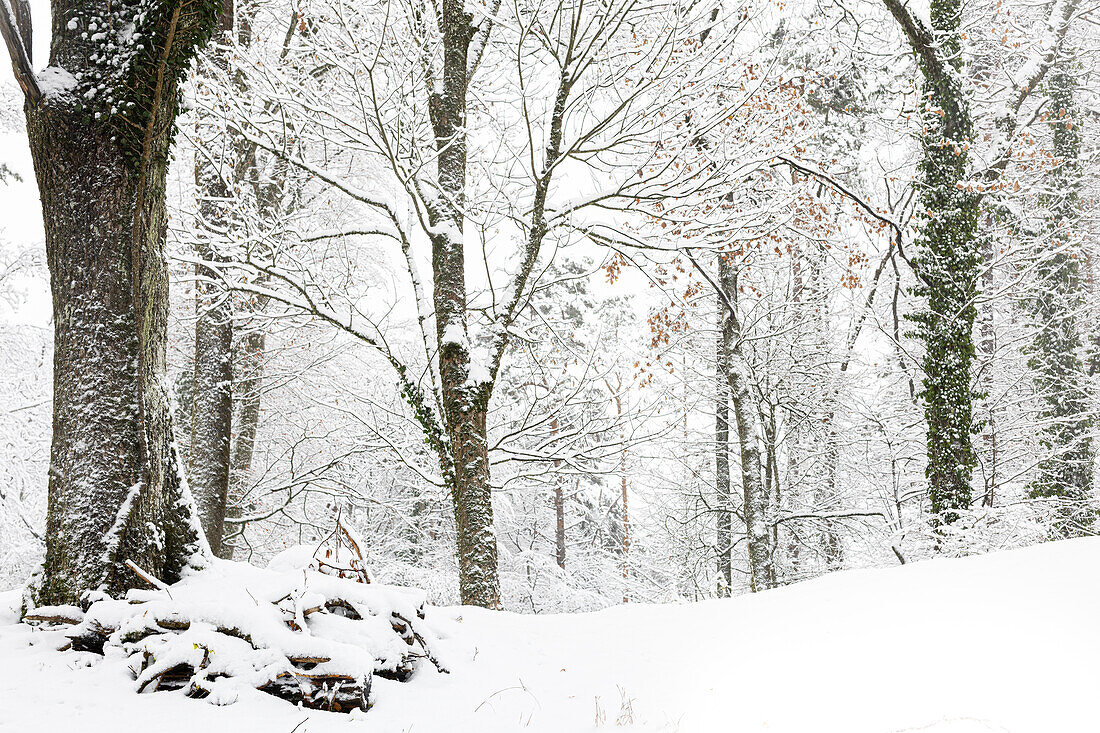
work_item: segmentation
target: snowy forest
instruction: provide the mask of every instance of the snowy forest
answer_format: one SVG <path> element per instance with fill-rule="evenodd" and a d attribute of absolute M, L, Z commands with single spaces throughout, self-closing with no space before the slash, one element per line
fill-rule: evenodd
<path fill-rule="evenodd" d="M 646 730 L 1097 731 L 1083 704 L 1100 679 L 1079 660 L 1100 654 L 1097 461 L 1100 373 L 1100 4 L 1086 0 L 0 0 L 0 28 L 12 68 L 0 81 L 0 582 L 0 704 L 0 730 L 67 730 L 83 704 L 94 732 L 118 714 L 165 717 L 168 730 L 324 730 L 359 719 L 379 730 Z M 855 713 L 843 707 L 860 685 L 878 702 Z M 1060 672 L 1010 682 L 1013 664 Z M 52 721 L 39 716 L 70 699 L 82 702 Z M 801 698 L 822 717 L 785 710 Z"/>

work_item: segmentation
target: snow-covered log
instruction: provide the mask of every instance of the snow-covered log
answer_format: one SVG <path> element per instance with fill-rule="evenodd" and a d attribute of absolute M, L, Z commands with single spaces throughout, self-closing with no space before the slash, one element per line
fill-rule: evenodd
<path fill-rule="evenodd" d="M 44 607 L 28 612 L 27 622 L 61 629 L 65 648 L 127 658 L 138 693 L 173 690 L 217 704 L 235 703 L 241 688 L 255 688 L 308 708 L 345 712 L 369 709 L 372 678 L 376 675 L 400 681 L 408 680 L 422 663 L 446 671 L 431 651 L 436 636 L 425 619 L 425 595 L 419 590 L 347 580 L 312 569 L 312 548 L 295 548 L 276 558 L 267 570 L 221 560 L 169 587 L 130 591 L 121 600 L 104 596 L 93 601 L 85 613 L 74 607 Z"/>

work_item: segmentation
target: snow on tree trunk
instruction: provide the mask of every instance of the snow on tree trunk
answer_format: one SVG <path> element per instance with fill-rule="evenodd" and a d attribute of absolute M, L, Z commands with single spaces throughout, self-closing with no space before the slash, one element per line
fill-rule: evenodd
<path fill-rule="evenodd" d="M 442 91 L 431 98 L 430 111 L 437 151 L 438 180 L 442 195 L 430 212 L 434 230 L 431 240 L 442 405 L 447 439 L 444 473 L 451 493 L 456 525 L 460 594 L 463 603 L 491 608 L 500 607 L 497 542 L 493 527 L 493 513 L 489 469 L 486 415 L 491 384 L 475 380 L 468 337 L 463 231 L 466 177 L 466 105 L 468 49 L 475 30 L 461 0 L 443 0 L 441 11 L 441 30 L 443 38 Z"/>
<path fill-rule="evenodd" d="M 227 557 L 223 541 L 230 473 L 230 449 L 232 426 L 232 311 L 226 294 L 210 284 L 200 282 L 196 288 L 196 304 L 198 315 L 195 326 L 195 345 L 189 476 L 205 535 L 213 551 L 220 557 Z M 196 266 L 196 275 L 210 275 L 203 266 Z M 197 254 L 204 259 L 212 256 L 212 251 L 201 251 Z"/>
<path fill-rule="evenodd" d="M 555 515 L 555 559 L 558 567 L 564 570 L 566 563 L 566 544 L 565 537 L 564 484 L 565 478 L 560 472 L 562 462 L 558 460 L 554 461 L 555 474 L 553 478 L 554 487 L 553 492 L 553 503 Z M 556 435 L 560 429 L 560 420 L 555 416 L 551 421 L 551 432 Z"/>
<path fill-rule="evenodd" d="M 1076 229 L 1080 219 L 1080 195 L 1081 111 L 1075 100 L 1076 79 L 1068 68 L 1072 62 L 1067 54 L 1050 77 L 1051 119 L 1054 158 L 1061 163 L 1050 175 L 1049 193 L 1043 196 L 1049 212 L 1050 253 L 1040 253 L 1038 266 L 1039 286 L 1029 304 L 1037 329 L 1032 350 L 1031 367 L 1036 370 L 1036 384 L 1040 399 L 1041 434 L 1039 440 L 1044 452 L 1030 493 L 1033 498 L 1059 498 L 1053 534 L 1057 537 L 1092 535 L 1096 513 L 1085 504 L 1091 498 L 1095 455 L 1091 436 L 1093 425 L 1090 407 L 1094 401 L 1082 352 L 1084 343 L 1080 321 L 1083 303 L 1080 235 Z"/>
<path fill-rule="evenodd" d="M 555 478 L 554 494 L 555 524 L 555 560 L 560 569 L 565 569 L 566 559 L 565 525 L 564 506 L 563 477 L 559 476 Z"/>
<path fill-rule="evenodd" d="M 238 342 L 233 362 L 235 371 L 233 391 L 237 398 L 235 426 L 235 439 L 231 447 L 230 479 L 226 509 L 226 518 L 229 522 L 242 516 L 241 506 L 248 491 L 259 423 L 263 376 L 263 359 L 266 348 L 266 332 L 261 324 L 252 324 Z M 223 556 L 231 559 L 233 552 L 232 533 L 223 533 L 222 544 Z M 250 305 L 250 312 L 259 313 L 264 305 L 257 300 Z"/>
<path fill-rule="evenodd" d="M 233 407 L 232 347 L 233 343 L 232 302 L 224 288 L 217 284 L 217 273 L 202 265 L 196 265 L 196 310 L 189 477 L 206 538 L 215 554 L 226 558 L 231 551 L 223 546 L 224 528 L 229 488 Z M 231 204 L 232 193 L 218 162 L 201 155 L 196 158 L 195 177 L 199 200 L 196 243 L 196 256 L 210 262 L 219 259 L 217 243 L 229 230 L 228 208 Z M 222 6 L 218 21 L 219 36 L 229 35 L 234 28 L 234 5 L 227 0 Z M 226 48 L 215 46 L 211 50 L 211 62 L 222 69 L 229 65 Z M 239 146 L 229 145 L 222 148 L 236 152 Z"/>
<path fill-rule="evenodd" d="M 912 317 L 925 346 L 923 396 L 927 426 L 927 473 L 931 509 L 938 523 L 952 523 L 971 503 L 971 477 L 974 465 L 971 371 L 975 350 L 973 330 L 980 263 L 979 241 L 976 234 L 980 198 L 965 185 L 968 175 L 972 127 L 968 101 L 960 82 L 962 3 L 958 0 L 933 0 L 930 9 L 931 29 L 912 17 L 899 0 L 884 0 L 910 40 L 924 78 L 922 158 L 919 166 L 923 184 L 920 211 L 924 218 L 918 241 L 920 251 L 915 263 L 921 281 L 915 292 L 926 299 L 926 308 Z"/>
<path fill-rule="evenodd" d="M 715 424 L 716 530 L 717 578 L 717 597 L 730 597 L 732 585 L 732 520 L 734 507 L 732 500 L 729 455 L 729 383 L 726 376 L 729 372 L 729 353 L 732 347 L 733 323 L 728 310 L 719 298 L 718 308 L 720 329 L 717 340 L 715 394 L 716 419 Z"/>
<path fill-rule="evenodd" d="M 731 345 L 727 355 L 727 378 L 737 427 L 744 501 L 744 512 L 750 571 L 750 587 L 754 593 L 775 587 L 776 579 L 773 557 L 772 533 L 769 524 L 771 512 L 769 505 L 770 497 L 762 475 L 763 467 L 761 446 L 763 431 L 759 411 L 751 394 L 745 362 L 740 343 L 740 325 L 735 311 L 738 293 L 737 273 L 725 257 L 719 256 L 719 281 L 729 306 L 726 311 L 732 323 Z"/>
<path fill-rule="evenodd" d="M 76 603 L 87 590 L 120 593 L 140 581 L 123 564 L 129 559 L 167 581 L 174 581 L 203 544 L 175 445 L 165 374 L 168 279 L 164 255 L 166 229 L 165 180 L 179 81 L 209 29 L 213 5 L 205 2 L 186 8 L 168 3 L 55 3 L 50 68 L 39 75 L 43 95 L 39 101 L 29 94 L 25 109 L 31 151 L 42 202 L 55 323 L 53 443 L 51 452 L 45 562 L 35 593 L 39 604 Z M 118 53 L 108 49 L 140 37 Z M 92 24 L 102 32 L 87 33 Z"/>
<path fill-rule="evenodd" d="M 459 567 L 460 596 L 463 604 L 493 608 L 500 607 L 499 579 L 497 573 L 497 542 L 493 527 L 493 517 L 486 434 L 486 409 L 478 404 L 469 404 L 460 396 L 444 400 L 448 417 L 450 442 L 453 450 L 453 464 L 448 483 L 452 498 L 456 529 Z"/>
<path fill-rule="evenodd" d="M 629 602 L 630 596 L 629 580 L 631 572 L 630 555 L 630 520 L 628 494 L 627 459 L 627 443 L 625 434 L 621 434 L 620 439 L 623 445 L 620 451 L 619 471 L 620 475 L 620 486 L 622 509 L 622 553 L 623 561 L 622 574 L 624 582 L 624 592 L 623 603 Z M 623 413 L 621 391 L 617 390 L 615 397 L 616 415 L 621 420 Z"/>
<path fill-rule="evenodd" d="M 840 505 L 838 481 L 842 437 L 839 422 L 841 407 L 838 384 L 834 389 L 830 389 L 825 399 L 824 434 L 820 450 L 823 455 L 823 476 L 814 495 L 814 504 L 819 510 L 833 511 Z M 811 264 L 811 282 L 807 288 L 808 299 L 813 302 L 809 312 L 811 332 L 817 334 L 821 340 L 819 348 L 823 351 L 828 348 L 825 337 L 828 332 L 828 321 L 830 313 L 830 301 L 825 288 L 825 252 L 819 248 L 812 251 Z M 822 519 L 819 539 L 821 552 L 825 559 L 827 568 L 833 570 L 843 568 L 843 550 L 836 520 Z M 845 357 L 840 366 L 840 372 L 847 372 L 848 361 Z"/>

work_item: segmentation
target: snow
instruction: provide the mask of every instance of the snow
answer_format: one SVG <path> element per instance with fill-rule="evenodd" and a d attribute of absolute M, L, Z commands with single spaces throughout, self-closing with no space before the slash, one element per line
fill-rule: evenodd
<path fill-rule="evenodd" d="M 56 66 L 49 66 L 36 74 L 36 78 L 39 88 L 45 97 L 58 97 L 70 92 L 76 88 L 78 82 L 74 76 L 64 68 Z"/>
<path fill-rule="evenodd" d="M 467 349 L 469 345 L 463 325 L 459 322 L 449 322 L 445 328 L 440 342 L 444 345 L 453 343 Z"/>
<path fill-rule="evenodd" d="M 1038 77 L 1040 69 L 1053 61 L 1053 55 L 1065 32 L 1066 14 L 1064 0 L 1058 0 L 1051 5 L 1048 15 L 1039 32 L 1035 46 L 1027 59 L 1012 76 L 1013 84 L 1016 89 L 1022 89 L 1033 82 Z"/>
<path fill-rule="evenodd" d="M 444 237 L 452 246 L 457 243 L 461 243 L 463 239 L 462 233 L 456 224 L 450 218 L 444 217 L 434 226 L 428 228 L 429 235 Z"/>
<path fill-rule="evenodd" d="M 173 637 L 174 648 L 193 651 L 193 642 L 205 638 L 217 628 L 239 629 L 247 633 L 262 649 L 276 650 L 286 655 L 329 658 L 312 670 L 317 674 L 325 673 L 361 675 L 398 668 L 410 650 L 408 645 L 390 626 L 390 611 L 412 620 L 426 599 L 421 591 L 379 584 L 366 585 L 313 571 L 296 570 L 281 572 L 260 569 L 247 564 L 212 560 L 209 569 L 195 573 L 166 590 L 131 591 L 125 600 L 102 600 L 90 606 L 83 623 L 91 628 L 114 629 L 111 645 L 130 633 L 152 627 L 156 620 L 175 619 L 192 624 L 187 633 Z M 321 618 L 327 614 L 312 615 L 308 624 L 303 620 L 306 609 L 323 606 L 328 598 L 339 598 L 351 604 L 364 618 L 354 621 L 343 617 Z M 284 621 L 294 617 L 303 633 L 292 632 Z M 241 655 L 230 654 L 226 663 L 242 663 Z M 164 637 L 149 637 L 150 643 L 161 644 Z"/>
<path fill-rule="evenodd" d="M 317 548 L 306 545 L 295 545 L 277 554 L 269 561 L 267 566 L 269 570 L 284 572 L 291 571 L 301 571 L 310 567 L 314 562 Z"/>
<path fill-rule="evenodd" d="M 626 605 L 591 614 L 527 616 L 468 608 L 427 609 L 427 623 L 439 630 L 451 675 L 442 675 L 425 664 L 408 683 L 375 679 L 373 710 L 351 716 L 303 710 L 259 692 L 244 689 L 233 705 L 216 706 L 171 692 L 137 695 L 123 659 L 71 652 L 57 653 L 45 642 L 50 633 L 11 623 L 19 593 L 0 594 L 0 698 L 0 731 L 82 730 L 88 732 L 134 730 L 155 719 L 158 731 L 323 731 L 447 731 L 576 733 L 614 728 L 643 731 L 733 731 L 877 733 L 896 731 L 1049 733 L 1097 730 L 1095 692 L 1100 682 L 1100 627 L 1094 622 L 1100 588 L 1093 578 L 1100 561 L 1100 538 L 1086 538 L 961 560 L 936 560 L 889 569 L 849 571 L 754 596 L 682 605 Z M 251 580 L 253 593 L 278 592 L 278 581 L 238 564 L 217 563 L 217 572 Z M 255 584 L 263 576 L 274 586 Z"/>
<path fill-rule="evenodd" d="M 909 0 L 905 4 L 911 15 L 927 29 L 932 28 L 931 15 L 930 0 Z"/>
<path fill-rule="evenodd" d="M 482 384 L 488 383 L 493 379 L 488 366 L 489 358 L 489 354 L 483 349 L 476 349 L 470 356 L 470 360 L 466 385 L 469 386 L 476 386 Z"/>

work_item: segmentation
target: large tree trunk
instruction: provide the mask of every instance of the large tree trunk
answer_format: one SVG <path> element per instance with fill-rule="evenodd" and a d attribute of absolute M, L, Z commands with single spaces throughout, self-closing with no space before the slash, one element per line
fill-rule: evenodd
<path fill-rule="evenodd" d="M 27 110 L 29 139 L 42 201 L 55 321 L 54 416 L 44 572 L 37 599 L 39 603 L 75 603 L 86 590 L 122 591 L 138 580 L 122 564 L 128 559 L 168 582 L 178 577 L 197 541 L 184 504 L 165 383 L 168 278 L 163 254 L 165 231 L 164 166 L 149 166 L 143 181 L 127 161 L 109 126 L 83 120 L 80 111 L 49 100 Z M 137 212 L 139 186 L 145 186 L 143 211 Z"/>
<path fill-rule="evenodd" d="M 497 574 L 497 544 L 494 530 L 486 432 L 486 409 L 480 404 L 471 404 L 454 396 L 444 399 L 448 417 L 448 426 L 453 455 L 449 481 L 456 526 L 457 548 L 460 576 L 460 596 L 463 604 L 494 608 L 500 607 L 499 581 Z M 467 392 L 460 386 L 450 385 L 453 393 Z M 445 377 L 444 395 L 449 391 Z"/>
<path fill-rule="evenodd" d="M 140 581 L 125 565 L 130 560 L 165 581 L 173 582 L 204 544 L 175 447 L 165 374 L 168 279 L 164 255 L 166 227 L 165 181 L 178 84 L 195 47 L 204 40 L 206 4 L 181 11 L 181 6 L 157 3 L 140 7 L 56 2 L 54 6 L 50 82 L 42 98 L 28 91 L 26 109 L 28 136 L 42 203 L 55 323 L 53 438 L 50 463 L 45 562 L 35 595 L 40 604 L 77 603 L 88 590 L 118 594 Z M 132 19 L 148 42 L 144 53 L 135 53 L 127 76 L 94 82 L 106 72 L 94 61 Z M 91 39 L 74 16 L 111 18 L 105 33 Z M 8 44 L 14 59 L 26 51 Z M 120 120 L 115 108 L 126 110 L 127 121 Z"/>

